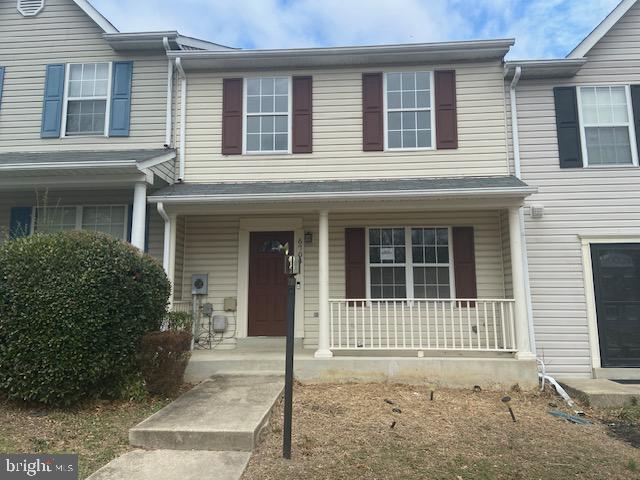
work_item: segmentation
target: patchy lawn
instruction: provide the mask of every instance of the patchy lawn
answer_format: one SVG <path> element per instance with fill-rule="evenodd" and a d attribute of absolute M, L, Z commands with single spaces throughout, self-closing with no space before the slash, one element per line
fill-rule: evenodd
<path fill-rule="evenodd" d="M 97 402 L 81 408 L 69 410 L 57 409 L 30 408 L 0 399 L 0 452 L 33 453 L 78 453 L 80 479 L 85 478 L 114 458 L 130 449 L 128 442 L 128 432 L 130 428 L 168 404 L 172 400 L 150 396 L 146 400 Z"/>
<path fill-rule="evenodd" d="M 294 395 L 293 460 L 281 460 L 281 407 L 276 411 L 264 440 L 252 458 L 242 480 L 293 479 L 371 479 L 390 480 L 394 479 L 517 480 L 565 478 L 580 479 L 640 479 L 640 450 L 613 437 L 613 433 L 600 420 L 618 418 L 615 412 L 586 412 L 595 424 L 586 426 L 572 424 L 549 415 L 550 402 L 568 413 L 559 399 L 546 394 L 509 392 L 518 422 L 513 423 L 505 405 L 500 402 L 503 392 L 448 390 L 435 391 L 435 401 L 430 401 L 427 388 L 401 385 L 373 384 L 348 384 L 344 385 L 296 385 Z M 392 408 L 398 408 L 402 411 L 393 413 Z"/>

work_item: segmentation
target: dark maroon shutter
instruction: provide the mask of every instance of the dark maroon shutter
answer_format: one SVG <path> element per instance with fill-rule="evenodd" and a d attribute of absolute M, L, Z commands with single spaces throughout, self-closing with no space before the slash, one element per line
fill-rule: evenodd
<path fill-rule="evenodd" d="M 362 299 L 366 298 L 366 275 L 365 270 L 366 266 L 365 257 L 366 253 L 365 236 L 365 228 L 347 228 L 345 231 L 345 267 L 346 299 Z"/>
<path fill-rule="evenodd" d="M 452 227 L 453 240 L 453 254 L 455 281 L 456 298 L 477 298 L 476 273 L 474 245 L 474 231 L 473 227 Z"/>
<path fill-rule="evenodd" d="M 222 132 L 222 155 L 237 155 L 242 153 L 242 133 L 243 95 L 243 81 L 241 78 L 223 79 L 223 109 Z"/>
<path fill-rule="evenodd" d="M 312 76 L 297 76 L 292 79 L 293 98 L 292 107 L 293 111 L 292 124 L 292 153 L 312 153 Z"/>
<path fill-rule="evenodd" d="M 382 73 L 364 73 L 362 81 L 363 95 L 363 151 L 381 151 L 384 149 L 383 114 L 383 80 Z"/>
<path fill-rule="evenodd" d="M 456 74 L 454 69 L 447 71 L 435 71 L 435 102 L 436 134 L 436 143 L 437 149 L 458 149 L 458 143 L 457 118 L 456 95 Z"/>

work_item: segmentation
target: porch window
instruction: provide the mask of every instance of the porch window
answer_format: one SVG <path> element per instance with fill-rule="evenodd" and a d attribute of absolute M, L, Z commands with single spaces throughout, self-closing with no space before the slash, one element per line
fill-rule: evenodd
<path fill-rule="evenodd" d="M 433 103 L 432 72 L 394 72 L 385 74 L 385 103 L 386 111 L 385 115 L 386 129 L 386 149 L 390 150 L 399 149 L 428 149 L 433 148 L 434 142 L 433 115 Z"/>
<path fill-rule="evenodd" d="M 66 110 L 63 135 L 107 135 L 107 125 L 109 98 L 109 90 L 111 63 L 88 63 L 86 64 L 69 64 L 67 68 L 66 97 L 65 109 Z"/>
<path fill-rule="evenodd" d="M 98 231 L 109 234 L 124 241 L 127 235 L 127 207 L 122 205 L 72 206 L 38 207 L 35 210 L 33 231 L 37 233 L 50 233 L 68 230 L 85 230 Z"/>
<path fill-rule="evenodd" d="M 580 87 L 578 90 L 581 121 L 583 156 L 587 165 L 595 166 L 608 165 L 626 165 L 637 164 L 637 152 L 634 144 L 631 140 L 634 136 L 629 86 L 621 85 L 619 86 L 598 86 Z"/>
<path fill-rule="evenodd" d="M 290 151 L 290 116 L 291 104 L 290 99 L 291 79 L 287 77 L 265 77 L 261 78 L 246 78 L 245 83 L 245 120 L 246 124 L 245 145 L 245 153 L 286 153 Z"/>
<path fill-rule="evenodd" d="M 450 229 L 446 227 L 399 227 L 394 228 L 368 228 L 369 293 L 371 299 L 440 298 L 447 299 L 454 297 L 454 289 L 452 283 L 452 271 L 453 265 L 450 261 Z"/>

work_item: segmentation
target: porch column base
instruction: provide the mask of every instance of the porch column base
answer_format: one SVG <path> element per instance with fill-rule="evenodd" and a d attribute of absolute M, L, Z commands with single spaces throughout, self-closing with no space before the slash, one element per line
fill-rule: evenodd
<path fill-rule="evenodd" d="M 314 355 L 315 358 L 331 358 L 333 357 L 333 353 L 329 350 L 323 349 L 317 349 Z"/>
<path fill-rule="evenodd" d="M 536 360 L 536 355 L 531 352 L 517 352 L 514 357 L 518 360 Z"/>

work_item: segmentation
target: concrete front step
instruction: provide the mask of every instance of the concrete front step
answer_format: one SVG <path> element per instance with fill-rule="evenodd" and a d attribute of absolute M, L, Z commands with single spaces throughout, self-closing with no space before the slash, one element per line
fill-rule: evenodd
<path fill-rule="evenodd" d="M 265 375 L 220 375 L 205 381 L 180 397 L 164 408 L 130 430 L 129 437 L 131 445 L 148 449 L 234 451 L 251 452 L 257 444 L 261 430 L 267 424 L 272 409 L 284 389 L 284 380 L 283 376 Z"/>
<path fill-rule="evenodd" d="M 208 478 L 219 480 L 236 480 L 240 478 L 251 456 L 250 452 L 192 451 L 160 450 L 151 451 L 134 450 L 117 458 L 90 476 L 87 480 L 200 480 Z"/>
<path fill-rule="evenodd" d="M 631 405 L 640 400 L 640 385 L 636 384 L 625 384 L 617 383 L 607 379 L 590 379 L 586 378 L 568 379 L 563 378 L 559 381 L 569 394 L 573 397 L 580 400 L 586 404 L 594 407 L 605 408 L 619 408 L 627 405 Z"/>

